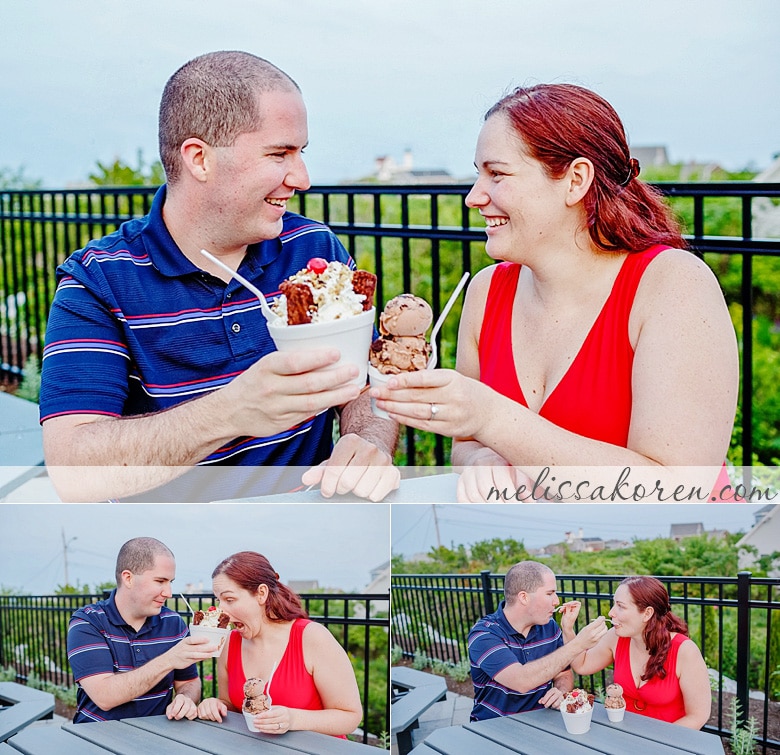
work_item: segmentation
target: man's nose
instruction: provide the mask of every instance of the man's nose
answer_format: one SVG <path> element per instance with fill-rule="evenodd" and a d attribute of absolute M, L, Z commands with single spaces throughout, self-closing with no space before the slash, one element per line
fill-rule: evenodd
<path fill-rule="evenodd" d="M 295 160 L 293 165 L 287 175 L 285 181 L 287 185 L 296 190 L 300 191 L 304 191 L 310 188 L 311 184 L 307 168 L 302 156 L 298 155 Z"/>

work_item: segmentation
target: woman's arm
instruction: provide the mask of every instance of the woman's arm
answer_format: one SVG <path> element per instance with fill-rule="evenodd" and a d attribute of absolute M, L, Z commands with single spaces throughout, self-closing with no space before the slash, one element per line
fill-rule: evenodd
<path fill-rule="evenodd" d="M 677 672 L 685 708 L 685 716 L 674 723 L 694 729 L 699 729 L 710 719 L 712 699 L 709 675 L 702 655 L 697 645 L 692 641 L 685 641 L 679 646 L 677 661 Z"/>
<path fill-rule="evenodd" d="M 596 645 L 584 651 L 571 660 L 570 666 L 573 671 L 581 675 L 590 675 L 598 672 L 610 665 L 614 660 L 614 649 L 616 642 L 616 635 L 613 629 L 609 629 Z M 572 601 L 563 606 L 560 624 L 562 632 L 564 643 L 569 644 L 575 639 L 576 635 L 574 625 L 580 610 L 580 601 Z"/>

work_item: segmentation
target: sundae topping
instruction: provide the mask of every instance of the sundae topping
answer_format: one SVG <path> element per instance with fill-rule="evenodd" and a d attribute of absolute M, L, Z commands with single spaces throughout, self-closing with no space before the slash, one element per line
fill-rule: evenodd
<path fill-rule="evenodd" d="M 250 678 L 246 680 L 243 689 L 245 698 L 243 704 L 243 711 L 247 713 L 254 714 L 270 709 L 269 700 L 267 696 L 263 693 L 264 684 L 262 679 L 256 678 Z"/>
<path fill-rule="evenodd" d="M 626 704 L 623 695 L 623 689 L 621 685 L 614 683 L 607 686 L 606 691 L 606 696 L 604 706 L 608 709 L 619 709 L 624 708 Z"/>
<path fill-rule="evenodd" d="M 229 616 L 216 607 L 211 605 L 206 612 L 199 610 L 194 612 L 193 617 L 192 624 L 200 626 L 224 629 L 228 628 L 230 621 Z"/>
<path fill-rule="evenodd" d="M 414 295 L 406 293 L 398 296 L 389 301 L 380 317 L 380 336 L 372 343 L 370 355 L 371 364 L 381 373 L 390 374 L 425 369 L 431 352 L 431 346 L 426 342 L 425 335 L 433 320 L 432 310 L 426 301 Z"/>
<path fill-rule="evenodd" d="M 309 260 L 307 267 L 292 275 L 280 285 L 281 296 L 274 302 L 273 309 L 277 316 L 290 325 L 331 321 L 359 314 L 372 308 L 377 279 L 374 274 L 361 270 L 353 271 L 346 265 L 337 261 L 329 261 L 316 257 Z"/>
<path fill-rule="evenodd" d="M 594 694 L 590 694 L 581 689 L 575 689 L 568 693 L 561 704 L 561 710 L 572 714 L 585 713 L 591 711 L 594 703 L 595 698 Z"/>

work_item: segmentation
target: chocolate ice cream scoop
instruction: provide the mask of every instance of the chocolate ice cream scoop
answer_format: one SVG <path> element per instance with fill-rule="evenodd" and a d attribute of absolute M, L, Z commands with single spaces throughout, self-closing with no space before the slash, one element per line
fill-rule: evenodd
<path fill-rule="evenodd" d="M 243 711 L 254 714 L 259 713 L 270 708 L 267 697 L 263 692 L 264 684 L 263 680 L 258 678 L 250 678 L 246 680 L 243 689 L 245 698 L 243 704 Z"/>
<path fill-rule="evenodd" d="M 390 300 L 385 307 L 380 317 L 380 332 L 394 336 L 422 336 L 432 324 L 433 315 L 430 305 L 423 299 L 408 293 L 404 293 Z"/>

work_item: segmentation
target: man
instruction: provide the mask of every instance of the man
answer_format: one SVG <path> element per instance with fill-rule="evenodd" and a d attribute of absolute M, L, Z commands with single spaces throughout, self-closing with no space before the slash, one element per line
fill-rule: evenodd
<path fill-rule="evenodd" d="M 188 62 L 169 79 L 162 96 L 159 119 L 160 154 L 168 183 L 157 192 L 149 214 L 74 253 L 58 270 L 58 287 L 48 321 L 41 391 L 41 414 L 46 461 L 53 483 L 63 500 L 101 500 L 131 496 L 170 482 L 198 463 L 211 470 L 225 464 L 232 469 L 222 477 L 236 479 L 236 467 L 312 467 L 303 476 L 303 484 L 320 484 L 324 496 L 348 492 L 378 501 L 399 484 L 400 474 L 391 464 L 398 424 L 371 416 L 369 397 L 350 381 L 357 373 L 354 366 L 325 369 L 339 359 L 336 349 L 282 354 L 275 350 L 255 296 L 199 252 L 204 248 L 252 281 L 267 296 L 278 294 L 280 283 L 316 256 L 355 265 L 328 227 L 285 211 L 288 199 L 311 184 L 301 155 L 308 141 L 306 110 L 297 83 L 269 62 L 243 52 L 214 52 Z M 200 491 L 198 500 L 237 497 L 236 491 Z M 334 449 L 332 439 L 333 407 L 340 407 L 340 437 Z M 178 491 L 176 501 L 196 493 Z"/>
<path fill-rule="evenodd" d="M 79 685 L 74 723 L 100 721 L 163 714 L 172 719 L 195 719 L 201 692 L 201 684 L 195 664 L 210 657 L 217 648 L 205 638 L 190 638 L 183 618 L 163 605 L 172 596 L 171 585 L 175 575 L 174 555 L 164 544 L 153 538 L 141 537 L 126 542 L 119 551 L 116 564 L 117 587 L 107 599 L 77 610 L 73 615 L 68 629 L 67 652 L 74 678 Z"/>
<path fill-rule="evenodd" d="M 571 642 L 564 645 L 561 630 L 553 617 L 559 604 L 555 574 L 547 567 L 534 561 L 523 561 L 514 566 L 506 573 L 504 585 L 505 597 L 497 611 L 477 621 L 469 634 L 468 645 L 475 696 L 471 720 L 476 721 L 546 707 L 557 708 L 564 697 L 573 687 L 573 676 L 569 666 L 572 659 L 594 646 L 607 631 L 603 617 L 599 617 L 581 630 Z"/>

